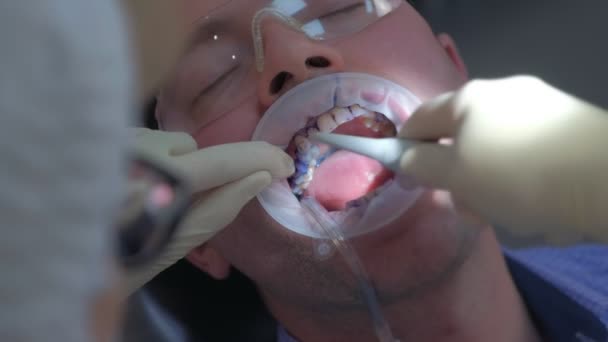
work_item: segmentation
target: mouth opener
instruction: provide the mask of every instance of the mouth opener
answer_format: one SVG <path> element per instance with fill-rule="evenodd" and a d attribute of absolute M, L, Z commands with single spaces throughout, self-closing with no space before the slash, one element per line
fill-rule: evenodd
<path fill-rule="evenodd" d="M 400 163 L 401 157 L 405 151 L 419 143 L 417 141 L 399 138 L 371 138 L 319 132 L 311 134 L 309 138 L 313 140 L 369 157 L 378 161 L 387 168 L 398 174 L 402 174 Z"/>

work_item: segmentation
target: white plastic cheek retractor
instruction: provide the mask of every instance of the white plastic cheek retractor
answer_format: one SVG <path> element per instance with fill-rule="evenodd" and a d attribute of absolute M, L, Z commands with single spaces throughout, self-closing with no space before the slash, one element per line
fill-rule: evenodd
<path fill-rule="evenodd" d="M 252 140 L 265 141 L 283 148 L 288 146 L 295 133 L 307 125 L 310 119 L 318 116 L 336 107 L 346 107 L 358 105 L 370 111 L 384 114 L 399 129 L 420 104 L 420 100 L 407 89 L 385 79 L 366 74 L 354 73 L 337 73 L 323 76 L 307 81 L 290 90 L 276 101 L 266 112 L 254 132 Z M 421 189 L 405 190 L 392 180 L 380 187 L 378 195 L 374 197 L 362 208 L 354 208 L 339 212 L 326 213 L 341 223 L 340 232 L 347 238 L 377 230 L 399 217 L 413 205 L 421 193 Z M 292 192 L 287 180 L 274 182 L 265 190 L 257 196 L 262 206 L 271 217 L 287 229 L 309 237 L 324 239 L 328 238 L 324 232 L 314 227 L 306 210 Z"/>

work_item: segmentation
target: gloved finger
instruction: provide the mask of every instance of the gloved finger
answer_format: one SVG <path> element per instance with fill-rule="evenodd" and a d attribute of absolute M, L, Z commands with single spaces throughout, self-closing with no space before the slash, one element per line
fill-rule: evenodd
<path fill-rule="evenodd" d="M 294 171 L 293 159 L 279 148 L 265 142 L 240 142 L 213 146 L 206 148 L 178 157 L 178 164 L 189 177 L 193 185 L 195 191 L 202 191 L 235 181 L 253 173 L 264 170 L 268 172 L 272 178 L 279 179 L 288 178 Z"/>
<path fill-rule="evenodd" d="M 177 156 L 189 153 L 197 150 L 198 146 L 196 142 L 193 137 L 186 133 L 182 132 L 163 132 L 171 135 L 166 137 L 166 138 L 170 146 L 169 151 L 168 150 L 170 156 Z"/>
<path fill-rule="evenodd" d="M 225 185 L 206 193 L 194 204 L 184 220 L 183 224 L 184 230 L 180 235 L 188 239 L 181 239 L 191 244 L 190 248 L 193 248 L 203 243 L 218 231 L 222 229 L 233 221 L 244 206 L 259 193 L 272 183 L 272 178 L 269 172 L 265 171 L 258 171 L 246 177 Z"/>
<path fill-rule="evenodd" d="M 181 132 L 170 132 L 153 130 L 146 128 L 132 128 L 132 130 L 136 139 L 136 148 L 144 152 L 148 152 L 157 156 L 176 156 L 192 152 L 197 150 L 197 143 L 189 134 Z"/>
<path fill-rule="evenodd" d="M 400 164 L 401 169 L 405 174 L 414 178 L 417 182 L 430 187 L 444 189 L 449 189 L 454 180 L 452 178 L 456 173 L 452 171 L 455 169 L 455 157 L 453 151 L 453 146 L 444 145 L 432 143 L 419 143 L 405 152 L 401 157 Z"/>
<path fill-rule="evenodd" d="M 461 118 L 455 103 L 455 93 L 451 92 L 439 96 L 420 106 L 408 119 L 397 136 L 409 139 L 422 140 L 437 140 L 441 138 L 450 137 L 457 131 Z"/>

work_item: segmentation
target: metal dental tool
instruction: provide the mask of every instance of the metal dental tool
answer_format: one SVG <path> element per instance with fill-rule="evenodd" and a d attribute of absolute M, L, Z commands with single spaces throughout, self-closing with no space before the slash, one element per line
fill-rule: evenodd
<path fill-rule="evenodd" d="M 400 161 L 401 157 L 406 150 L 414 146 L 417 142 L 414 140 L 410 140 L 399 138 L 371 138 L 320 132 L 309 135 L 310 139 L 369 157 L 378 161 L 397 174 L 401 174 Z"/>

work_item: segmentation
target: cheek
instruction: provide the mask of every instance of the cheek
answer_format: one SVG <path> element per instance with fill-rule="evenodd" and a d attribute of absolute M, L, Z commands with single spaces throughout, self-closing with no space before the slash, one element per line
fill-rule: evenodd
<path fill-rule="evenodd" d="M 174 5 L 180 17 L 184 23 L 192 23 L 201 18 L 206 14 L 226 1 L 210 0 L 211 1 L 189 0 L 173 0 Z"/>
<path fill-rule="evenodd" d="M 287 230 L 274 221 L 265 212 L 257 200 L 252 200 L 241 212 L 235 221 L 215 236 L 209 243 L 215 248 L 222 252 L 223 256 L 235 267 L 252 279 L 259 281 L 271 279 L 279 279 L 287 273 L 289 269 L 297 266 L 289 256 L 299 255 L 296 259 L 312 259 L 313 245 L 311 239 L 298 235 Z"/>
<path fill-rule="evenodd" d="M 260 119 L 256 106 L 252 104 L 245 104 L 226 114 L 212 123 L 202 128 L 192 135 L 200 148 L 216 145 L 250 140 L 253 133 Z"/>

